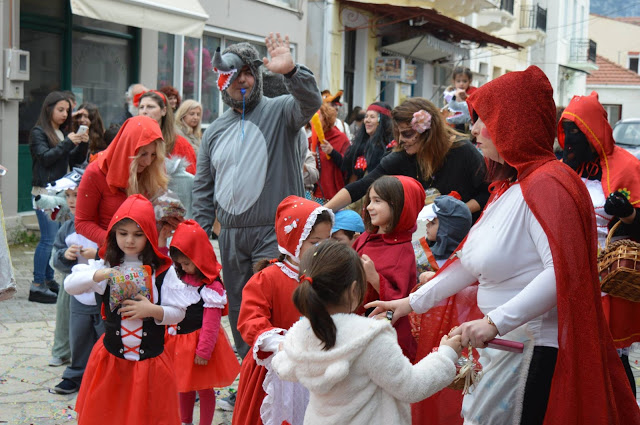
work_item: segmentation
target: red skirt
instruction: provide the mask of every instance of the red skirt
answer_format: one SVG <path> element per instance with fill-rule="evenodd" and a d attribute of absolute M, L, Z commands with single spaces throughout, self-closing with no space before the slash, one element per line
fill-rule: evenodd
<path fill-rule="evenodd" d="M 107 351 L 103 344 L 104 334 L 94 346 L 85 371 L 75 408 L 78 413 L 78 425 L 97 425 L 125 424 L 172 425 L 180 424 L 178 395 L 172 361 L 166 350 L 160 356 L 140 361 L 131 361 L 114 356 Z"/>
<path fill-rule="evenodd" d="M 260 414 L 260 409 L 266 394 L 263 388 L 263 383 L 267 373 L 267 369 L 257 364 L 253 356 L 253 351 L 251 348 L 242 363 L 236 401 L 232 418 L 232 425 L 263 425 Z"/>
<path fill-rule="evenodd" d="M 201 331 L 199 330 L 186 334 L 171 335 L 165 334 L 165 349 L 173 358 L 178 392 L 187 392 L 204 389 L 227 387 L 233 383 L 240 371 L 240 365 L 229 342 L 224 329 L 220 327 L 216 343 L 210 359 L 206 365 L 198 365 L 194 363 L 197 345 Z"/>

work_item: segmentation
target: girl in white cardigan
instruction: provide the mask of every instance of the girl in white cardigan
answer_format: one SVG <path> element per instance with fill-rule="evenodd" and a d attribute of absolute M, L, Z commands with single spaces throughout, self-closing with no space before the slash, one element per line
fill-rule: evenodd
<path fill-rule="evenodd" d="M 300 284 L 293 294 L 293 303 L 304 316 L 290 330 L 271 364 L 281 379 L 299 382 L 311 392 L 304 420 L 304 425 L 333 423 L 348 424 L 411 424 L 410 403 L 417 402 L 434 394 L 453 382 L 456 371 L 454 363 L 461 353 L 460 337 L 443 337 L 439 349 L 414 365 L 403 355 L 394 329 L 387 320 L 377 320 L 351 314 L 362 302 L 366 286 L 366 276 L 360 259 L 355 251 L 343 244 L 329 240 L 306 252 L 301 261 Z"/>

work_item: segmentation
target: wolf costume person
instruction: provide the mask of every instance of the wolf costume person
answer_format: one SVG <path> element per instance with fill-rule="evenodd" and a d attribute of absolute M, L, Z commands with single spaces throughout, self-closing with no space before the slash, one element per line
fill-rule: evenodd
<path fill-rule="evenodd" d="M 215 70 L 219 73 L 218 86 L 222 93 L 222 99 L 230 108 L 210 125 L 204 133 L 198 156 L 193 195 L 193 208 L 194 218 L 208 234 L 216 217 L 221 225 L 219 240 L 221 257 L 229 303 L 229 317 L 237 352 L 244 357 L 249 348 L 236 329 L 244 285 L 253 274 L 252 267 L 260 259 L 278 257 L 274 223 L 277 206 L 288 195 L 304 196 L 302 173 L 302 147 L 299 141 L 300 130 L 321 106 L 322 99 L 312 72 L 305 67 L 298 64 L 284 76 L 284 84 L 291 95 L 269 98 L 263 97 L 261 63 L 257 50 L 248 43 L 239 43 L 229 47 L 221 54 L 217 51 L 212 62 Z M 255 80 L 253 87 L 245 93 L 243 100 L 233 99 L 227 91 L 244 66 L 248 66 Z"/>

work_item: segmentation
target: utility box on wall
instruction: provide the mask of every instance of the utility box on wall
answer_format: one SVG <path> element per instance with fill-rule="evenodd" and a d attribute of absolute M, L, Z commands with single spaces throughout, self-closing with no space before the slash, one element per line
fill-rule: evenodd
<path fill-rule="evenodd" d="M 30 77 L 30 52 L 17 49 L 4 49 L 4 60 L 3 75 L 0 81 L 2 92 L 2 99 L 9 100 L 23 100 L 24 96 L 24 81 L 28 81 Z"/>

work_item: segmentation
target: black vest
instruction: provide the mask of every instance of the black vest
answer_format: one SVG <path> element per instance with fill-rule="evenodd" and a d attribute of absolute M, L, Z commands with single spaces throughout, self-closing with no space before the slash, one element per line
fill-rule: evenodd
<path fill-rule="evenodd" d="M 200 298 L 199 302 L 188 306 L 186 310 L 185 317 L 177 326 L 177 334 L 187 334 L 195 331 L 202 328 L 204 308 L 204 300 Z M 205 286 L 203 283 L 198 290 L 198 293 L 201 293 L 201 291 Z"/>
<path fill-rule="evenodd" d="M 124 348 L 121 336 L 121 317 L 117 312 L 117 308 L 112 312 L 109 305 L 109 286 L 102 295 L 103 311 L 105 315 L 105 331 L 103 343 L 108 352 L 117 357 L 124 358 Z M 143 319 L 142 338 L 139 350 L 139 356 L 140 360 L 156 357 L 162 353 L 164 349 L 164 340 L 165 326 L 156 324 L 153 318 Z M 166 272 L 166 271 L 156 277 L 155 284 L 158 294 L 158 300 L 157 305 L 161 305 L 161 288 Z"/>

